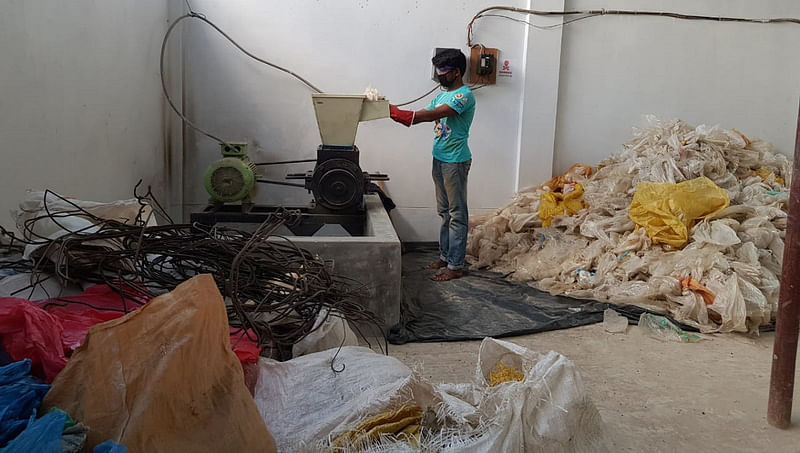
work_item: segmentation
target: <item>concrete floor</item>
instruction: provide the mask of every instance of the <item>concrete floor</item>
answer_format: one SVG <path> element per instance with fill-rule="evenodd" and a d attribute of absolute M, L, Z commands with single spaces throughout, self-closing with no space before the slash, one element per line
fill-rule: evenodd
<path fill-rule="evenodd" d="M 759 337 L 730 334 L 711 336 L 710 340 L 692 344 L 664 342 L 642 335 L 637 326 L 629 326 L 625 334 L 606 334 L 601 323 L 572 329 L 549 332 L 504 339 L 537 351 L 555 350 L 573 360 L 581 371 L 588 390 L 607 425 L 607 433 L 612 451 L 647 452 L 703 451 L 708 452 L 800 452 L 800 427 L 783 430 L 774 429 L 767 424 L 766 415 L 773 334 L 763 334 Z M 425 377 L 433 383 L 471 381 L 475 372 L 479 341 L 442 343 L 415 343 L 398 346 L 390 345 L 389 353 L 412 367 L 419 365 Z M 793 421 L 800 426 L 800 390 L 796 391 Z"/>

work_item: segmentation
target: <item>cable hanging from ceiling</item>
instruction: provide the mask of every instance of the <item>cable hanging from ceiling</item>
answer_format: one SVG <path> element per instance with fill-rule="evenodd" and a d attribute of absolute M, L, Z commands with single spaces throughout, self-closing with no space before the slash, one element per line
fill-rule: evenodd
<path fill-rule="evenodd" d="M 552 10 L 538 10 L 499 5 L 484 8 L 474 15 L 467 27 L 467 46 L 472 47 L 473 26 L 476 20 L 482 17 L 500 17 L 525 23 L 537 29 L 548 29 L 557 28 L 577 21 L 600 16 L 638 16 L 671 18 L 683 20 L 696 20 L 722 22 L 732 22 L 762 24 L 778 24 L 783 23 L 800 24 L 800 19 L 789 17 L 767 18 L 752 18 L 679 13 L 667 11 L 650 11 L 607 9 L 573 10 L 556 11 Z M 506 11 L 517 13 L 540 16 L 581 16 L 575 19 L 548 26 L 538 26 L 529 22 L 507 16 L 495 14 L 486 14 L 491 11 Z"/>
<path fill-rule="evenodd" d="M 245 48 L 213 22 L 204 15 L 193 10 L 189 2 L 184 0 L 189 12 L 177 18 L 168 28 L 162 41 L 160 57 L 160 74 L 162 91 L 171 108 L 188 126 L 205 136 L 214 140 L 232 150 L 233 146 L 218 136 L 202 128 L 189 119 L 178 107 L 168 91 L 165 73 L 165 57 L 167 45 L 170 36 L 179 23 L 188 19 L 196 19 L 210 26 L 244 54 L 258 62 L 288 74 L 295 78 L 316 93 L 324 93 L 321 89 L 293 71 L 284 67 L 257 56 Z M 434 92 L 439 86 L 437 85 L 422 95 L 410 101 L 397 104 L 399 106 L 407 105 L 418 101 Z"/>

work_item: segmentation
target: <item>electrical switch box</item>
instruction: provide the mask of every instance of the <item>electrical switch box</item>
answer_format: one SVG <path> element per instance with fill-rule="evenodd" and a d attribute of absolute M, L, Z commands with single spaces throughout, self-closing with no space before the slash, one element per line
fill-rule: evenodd
<path fill-rule="evenodd" d="M 473 84 L 488 85 L 496 83 L 497 65 L 499 50 L 495 48 L 488 48 L 480 45 L 472 46 L 469 59 L 469 83 Z"/>
<path fill-rule="evenodd" d="M 494 71 L 494 64 L 495 66 L 494 56 L 490 54 L 481 54 L 479 58 L 478 63 L 477 74 L 481 76 L 486 76 L 491 75 Z"/>

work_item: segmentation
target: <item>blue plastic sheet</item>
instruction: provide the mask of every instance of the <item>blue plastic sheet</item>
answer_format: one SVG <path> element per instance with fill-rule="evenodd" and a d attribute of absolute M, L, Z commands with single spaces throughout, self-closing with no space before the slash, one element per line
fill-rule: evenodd
<path fill-rule="evenodd" d="M 85 443 L 87 430 L 85 426 L 72 421 L 64 411 L 54 408 L 48 413 L 36 420 L 37 412 L 45 395 L 50 390 L 50 385 L 40 383 L 37 378 L 30 376 L 31 360 L 26 359 L 0 367 L 0 453 L 62 453 L 66 451 L 79 451 Z M 109 440 L 97 446 L 94 453 L 125 453 L 125 447 Z"/>
<path fill-rule="evenodd" d="M 13 383 L 21 379 L 30 374 L 31 365 L 31 361 L 27 359 L 12 363 L 0 368 L 0 386 L 1 386 Z"/>
<path fill-rule="evenodd" d="M 6 448 L 0 449 L 0 453 L 62 453 L 61 437 L 67 417 L 63 411 L 55 410 L 48 413 L 39 419 L 31 422 L 27 428 L 13 440 L 8 444 Z"/>
<path fill-rule="evenodd" d="M 28 428 L 35 418 L 44 396 L 51 386 L 39 382 L 29 375 L 31 368 L 31 361 L 27 359 L 0 367 L 0 447 L 4 447 Z"/>
<path fill-rule="evenodd" d="M 115 442 L 110 440 L 109 440 L 97 445 L 94 449 L 92 453 L 126 453 L 127 449 L 126 447 Z"/>

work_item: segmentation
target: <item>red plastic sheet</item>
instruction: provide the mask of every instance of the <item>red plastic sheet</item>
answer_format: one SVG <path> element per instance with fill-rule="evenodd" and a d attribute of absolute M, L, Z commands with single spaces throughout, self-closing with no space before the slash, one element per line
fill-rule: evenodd
<path fill-rule="evenodd" d="M 63 330 L 61 322 L 54 316 L 46 312 L 26 299 L 14 298 L 0 298 L 0 336 L 2 340 L 3 347 L 15 362 L 27 358 L 31 359 L 32 365 L 31 373 L 37 376 L 43 377 L 49 384 L 67 363 L 62 344 Z"/>
<path fill-rule="evenodd" d="M 34 303 L 61 321 L 63 328 L 62 340 L 65 353 L 68 357 L 82 342 L 91 326 L 124 316 L 125 311 L 133 311 L 146 302 L 147 298 L 139 298 L 135 300 L 124 299 L 107 285 L 95 285 L 88 288 L 81 295 L 51 299 Z"/>
<path fill-rule="evenodd" d="M 15 362 L 29 357 L 32 361 L 32 373 L 43 378 L 49 383 L 65 366 L 69 356 L 83 341 L 92 326 L 124 316 L 126 311 L 134 311 L 147 301 L 143 298 L 133 299 L 124 299 L 107 285 L 94 285 L 79 295 L 36 302 L 18 298 L 0 298 L 0 335 L 4 349 Z M 252 364 L 257 362 L 260 352 L 259 346 L 239 329 L 230 328 L 230 339 L 233 350 L 242 364 Z"/>

